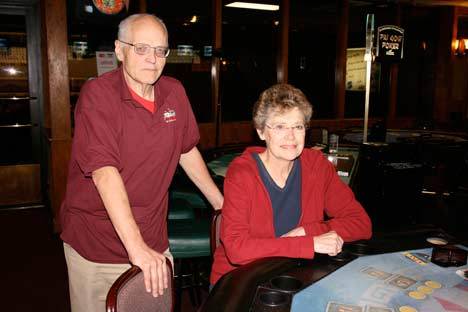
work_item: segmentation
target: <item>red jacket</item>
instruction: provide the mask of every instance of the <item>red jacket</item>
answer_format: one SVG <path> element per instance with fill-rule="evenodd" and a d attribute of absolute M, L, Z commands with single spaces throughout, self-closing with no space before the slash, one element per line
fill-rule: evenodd
<path fill-rule="evenodd" d="M 307 235 L 299 237 L 276 238 L 273 223 L 273 212 L 268 192 L 263 183 L 258 171 L 256 162 L 251 154 L 264 152 L 264 148 L 252 147 L 245 150 L 243 154 L 235 159 L 229 166 L 224 183 L 224 200 L 221 225 L 221 243 L 215 251 L 210 281 L 214 285 L 221 276 L 239 266 L 264 257 L 279 256 L 310 259 L 314 257 L 314 244 L 313 237 L 333 230 L 346 241 L 351 241 L 361 239 L 367 239 L 371 237 L 371 222 L 363 207 L 357 202 L 351 189 L 341 181 L 333 166 L 319 151 L 304 149 L 300 157 L 302 186 L 301 197 L 302 212 L 298 226 L 303 226 Z M 325 214 L 331 219 L 324 221 Z"/>

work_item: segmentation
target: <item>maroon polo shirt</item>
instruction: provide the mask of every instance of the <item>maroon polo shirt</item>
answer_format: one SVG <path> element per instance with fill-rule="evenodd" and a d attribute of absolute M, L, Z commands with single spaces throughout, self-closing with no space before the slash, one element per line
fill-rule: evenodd
<path fill-rule="evenodd" d="M 162 252 L 168 248 L 167 226 L 166 221 L 168 198 L 168 189 L 181 154 L 189 151 L 198 143 L 199 135 L 197 124 L 184 89 L 180 82 L 170 77 L 162 76 L 155 85 L 154 101 L 158 103 L 154 115 L 133 99 L 124 79 L 123 72 L 120 68 L 89 81 L 82 87 L 75 112 L 75 129 L 68 175 L 67 189 L 60 216 L 63 229 L 61 238 L 85 258 L 91 261 L 105 263 L 128 263 L 128 255 L 111 222 L 98 192 L 92 180 L 92 172 L 104 166 L 113 166 L 118 169 L 125 185 L 132 211 L 144 240 L 154 250 Z"/>

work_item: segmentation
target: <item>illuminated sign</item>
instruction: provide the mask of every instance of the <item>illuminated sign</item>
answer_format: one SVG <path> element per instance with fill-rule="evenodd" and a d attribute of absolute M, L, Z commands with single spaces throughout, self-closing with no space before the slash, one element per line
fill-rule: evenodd
<path fill-rule="evenodd" d="M 404 30 L 398 26 L 390 25 L 384 25 L 377 28 L 377 35 L 376 56 L 379 61 L 400 61 L 403 57 Z"/>

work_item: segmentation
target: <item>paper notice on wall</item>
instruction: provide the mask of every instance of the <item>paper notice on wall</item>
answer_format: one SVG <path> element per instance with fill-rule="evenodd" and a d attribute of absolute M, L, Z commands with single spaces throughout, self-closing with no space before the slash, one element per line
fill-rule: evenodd
<path fill-rule="evenodd" d="M 359 91 L 365 91 L 365 86 L 366 63 L 364 60 L 365 48 L 348 48 L 347 51 L 346 74 L 346 90 Z"/>
<path fill-rule="evenodd" d="M 109 71 L 113 70 L 117 68 L 117 60 L 114 52 L 104 51 L 96 51 L 96 60 L 98 76 L 99 76 Z"/>

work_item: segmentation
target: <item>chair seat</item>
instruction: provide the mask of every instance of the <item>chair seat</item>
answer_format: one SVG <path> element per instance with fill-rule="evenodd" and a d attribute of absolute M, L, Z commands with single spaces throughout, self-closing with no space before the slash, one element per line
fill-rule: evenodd
<path fill-rule="evenodd" d="M 168 231 L 170 250 L 174 258 L 189 258 L 210 256 L 210 220 L 206 219 L 192 219 L 190 220 L 168 220 Z"/>

